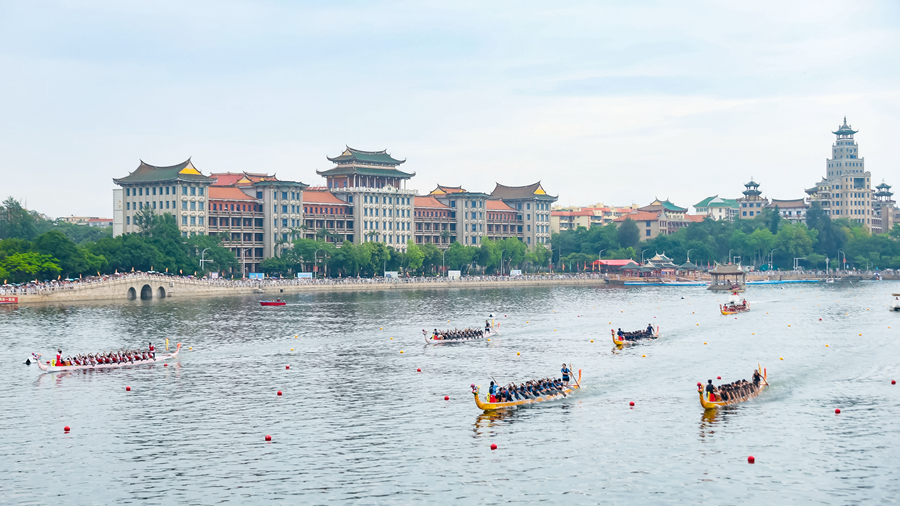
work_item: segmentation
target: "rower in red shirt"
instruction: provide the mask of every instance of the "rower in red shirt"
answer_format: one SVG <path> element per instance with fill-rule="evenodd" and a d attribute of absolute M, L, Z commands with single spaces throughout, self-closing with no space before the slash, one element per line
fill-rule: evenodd
<path fill-rule="evenodd" d="M 149 348 L 150 356 L 151 358 L 155 358 L 155 348 L 152 344 L 152 343 L 153 342 L 149 343 Z"/>
<path fill-rule="evenodd" d="M 58 353 L 56 357 L 55 365 L 57 366 L 61 366 L 62 364 L 61 349 L 58 349 Z"/>

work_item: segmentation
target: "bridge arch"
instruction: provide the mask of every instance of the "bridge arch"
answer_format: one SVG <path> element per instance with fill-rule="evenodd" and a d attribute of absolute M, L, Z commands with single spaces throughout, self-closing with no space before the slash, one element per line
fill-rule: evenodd
<path fill-rule="evenodd" d="M 156 294 L 157 298 L 165 298 L 166 296 L 166 291 L 164 287 L 163 286 L 159 286 Z"/>
<path fill-rule="evenodd" d="M 127 292 L 127 299 L 130 300 L 135 300 L 137 297 L 137 293 L 134 287 L 130 287 Z"/>
<path fill-rule="evenodd" d="M 140 296 L 141 300 L 151 300 L 153 297 L 153 291 L 150 285 L 144 285 L 141 289 Z"/>

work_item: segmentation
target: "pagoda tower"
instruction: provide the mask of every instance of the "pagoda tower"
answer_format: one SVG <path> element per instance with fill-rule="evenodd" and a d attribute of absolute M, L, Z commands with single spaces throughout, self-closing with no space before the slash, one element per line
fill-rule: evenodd
<path fill-rule="evenodd" d="M 837 130 L 832 132 L 837 137 L 832 147 L 832 156 L 826 160 L 826 176 L 824 180 L 831 192 L 831 203 L 830 207 L 832 219 L 846 218 L 853 222 L 863 224 L 871 232 L 878 228 L 874 222 L 875 216 L 875 200 L 870 181 L 872 176 L 865 169 L 865 160 L 859 156 L 859 149 L 854 137 L 858 130 L 853 130 L 844 116 L 844 122 Z"/>
<path fill-rule="evenodd" d="M 876 186 L 875 199 L 874 203 L 875 213 L 880 219 L 880 233 L 888 233 L 892 229 L 894 222 L 894 216 L 895 202 L 892 198 L 893 194 L 890 190 L 891 186 L 883 182 Z"/>
<path fill-rule="evenodd" d="M 745 184 L 745 190 L 742 192 L 744 196 L 737 199 L 739 206 L 738 219 L 751 219 L 759 215 L 768 203 L 768 199 L 761 196 L 759 189 L 759 184 L 755 182 L 751 175 L 751 180 Z"/>

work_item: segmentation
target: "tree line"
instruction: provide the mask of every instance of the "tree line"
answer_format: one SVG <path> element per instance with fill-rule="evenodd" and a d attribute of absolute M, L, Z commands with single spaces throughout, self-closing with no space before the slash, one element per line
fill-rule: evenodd
<path fill-rule="evenodd" d="M 603 259 L 632 259 L 639 262 L 662 252 L 679 265 L 687 261 L 700 265 L 738 261 L 762 269 L 792 269 L 796 258 L 799 266 L 812 269 L 837 268 L 846 263 L 847 268 L 870 269 L 900 269 L 900 225 L 895 225 L 887 234 L 870 234 L 863 225 L 844 218 L 834 220 L 816 203 L 812 203 L 803 223 L 792 223 L 783 219 L 777 209 L 767 209 L 760 215 L 751 219 L 729 221 L 705 220 L 693 223 L 669 235 L 660 235 L 651 240 L 641 241 L 642 227 L 629 218 L 618 227 L 614 224 L 588 229 L 582 227 L 552 235 L 553 262 L 566 266 L 565 270 L 580 269 L 598 259 L 601 252 Z"/>

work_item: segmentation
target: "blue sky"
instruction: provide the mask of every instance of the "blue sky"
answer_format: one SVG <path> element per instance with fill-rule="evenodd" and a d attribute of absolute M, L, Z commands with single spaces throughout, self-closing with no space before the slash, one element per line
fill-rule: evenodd
<path fill-rule="evenodd" d="M 226 171 L 268 172 L 315 186 L 324 182 L 315 174 L 347 145 L 368 150 L 385 149 L 408 162 L 402 168 L 418 173 L 409 184 L 426 194 L 438 183 L 489 192 L 496 182 L 521 186 L 538 180 L 564 204 L 645 204 L 657 196 L 687 206 L 713 194 L 736 198 L 751 174 L 769 198 L 798 198 L 822 176 L 835 128 L 847 114 L 874 180 L 900 185 L 900 32 L 900 2 L 652 2 L 348 2 L 218 2 L 0 2 L 0 198 L 11 195 L 52 216 L 95 215 L 111 217 L 113 178 L 124 176 L 142 160 L 155 165 L 175 164 L 189 157 L 203 173 Z"/>

